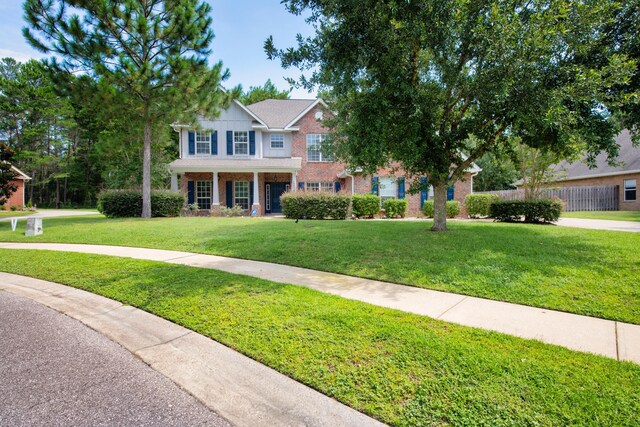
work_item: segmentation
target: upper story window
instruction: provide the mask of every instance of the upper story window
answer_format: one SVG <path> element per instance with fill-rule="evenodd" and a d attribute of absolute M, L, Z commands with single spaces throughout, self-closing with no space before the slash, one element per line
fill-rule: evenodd
<path fill-rule="evenodd" d="M 211 132 L 207 131 L 198 131 L 195 135 L 196 154 L 211 154 Z"/>
<path fill-rule="evenodd" d="M 270 148 L 273 149 L 283 149 L 284 147 L 284 134 L 271 134 L 270 137 Z"/>
<path fill-rule="evenodd" d="M 391 198 L 395 198 L 397 195 L 397 187 L 395 179 L 386 177 L 380 177 L 379 180 L 379 195 L 382 201 Z"/>
<path fill-rule="evenodd" d="M 327 139 L 327 134 L 309 134 L 306 136 L 307 148 L 307 160 L 310 162 L 329 162 L 333 161 L 333 156 L 329 155 L 328 153 L 324 152 L 323 148 L 327 148 L 324 145 Z"/>
<path fill-rule="evenodd" d="M 636 201 L 637 199 L 637 183 L 636 179 L 627 179 L 629 180 L 624 180 L 624 201 Z"/>
<path fill-rule="evenodd" d="M 237 131 L 233 133 L 234 139 L 234 155 L 249 155 L 249 142 L 248 131 Z"/>

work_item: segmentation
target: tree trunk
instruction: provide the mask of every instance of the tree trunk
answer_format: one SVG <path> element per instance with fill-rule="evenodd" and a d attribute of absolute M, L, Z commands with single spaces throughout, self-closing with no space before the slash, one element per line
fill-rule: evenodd
<path fill-rule="evenodd" d="M 447 187 L 446 183 L 440 183 L 435 185 L 434 186 L 434 220 L 433 225 L 430 231 L 447 231 L 446 216 Z"/>
<path fill-rule="evenodd" d="M 56 201 L 55 205 L 56 209 L 60 209 L 60 183 L 59 179 L 56 179 Z"/>
<path fill-rule="evenodd" d="M 143 169 L 142 192 L 142 218 L 151 218 L 151 201 L 150 197 L 151 189 L 151 121 L 147 119 L 144 126 L 144 137 L 143 160 Z"/>

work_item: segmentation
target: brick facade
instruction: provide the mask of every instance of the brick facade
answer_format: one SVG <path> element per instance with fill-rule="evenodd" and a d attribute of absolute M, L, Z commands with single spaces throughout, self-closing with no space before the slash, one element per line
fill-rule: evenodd
<path fill-rule="evenodd" d="M 317 113 L 331 114 L 317 104 L 318 108 L 313 108 L 300 118 L 296 124 L 298 131 L 292 132 L 291 158 L 301 158 L 301 169 L 297 171 L 295 178 L 296 186 L 293 190 L 297 190 L 300 185 L 306 186 L 309 182 L 330 182 L 334 187 L 336 182 L 340 183 L 342 191 L 350 194 L 353 189 L 356 194 L 371 193 L 371 177 L 357 174 L 353 177 L 338 178 L 345 170 L 346 165 L 338 162 L 319 162 L 309 161 L 307 155 L 307 134 L 325 134 L 329 132 L 316 118 Z M 259 215 L 263 215 L 265 211 L 265 182 L 280 182 L 293 183 L 293 178 L 290 173 L 259 173 L 258 177 L 260 209 Z M 226 173 L 220 172 L 218 185 L 220 205 L 226 206 L 226 181 L 253 181 L 253 173 Z M 460 201 L 462 210 L 461 216 L 466 216 L 463 202 L 467 194 L 471 193 L 472 183 L 472 177 L 468 173 L 463 181 L 456 182 L 454 189 L 454 199 Z M 409 180 L 407 180 L 405 197 L 408 201 L 408 216 L 421 216 L 420 194 L 409 194 Z M 187 194 L 187 181 L 212 180 L 214 174 L 210 173 L 186 173 L 181 176 L 180 189 Z M 405 175 L 402 170 L 380 169 L 376 175 L 381 178 L 386 177 L 401 177 Z"/>
<path fill-rule="evenodd" d="M 554 183 L 554 186 L 563 187 L 599 186 L 610 185 L 615 185 L 619 186 L 619 210 L 640 210 L 640 193 L 638 190 L 638 185 L 640 185 L 640 173 L 631 173 L 627 174 L 603 177 L 596 177 L 581 179 L 563 181 Z M 636 179 L 636 201 L 624 201 L 624 181 L 629 179 Z"/>
<path fill-rule="evenodd" d="M 24 188 L 25 180 L 19 179 L 11 182 L 16 186 L 17 190 L 13 193 L 11 195 L 8 199 L 3 206 L 4 209 L 10 209 L 11 206 L 16 206 L 21 209 L 25 204 L 24 195 Z"/>

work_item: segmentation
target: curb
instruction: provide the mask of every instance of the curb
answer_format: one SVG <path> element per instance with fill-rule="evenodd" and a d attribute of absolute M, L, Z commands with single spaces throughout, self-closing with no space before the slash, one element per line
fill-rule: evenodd
<path fill-rule="evenodd" d="M 357 411 L 231 349 L 202 335 L 144 311 L 92 293 L 52 282 L 6 273 L 0 273 L 0 289 L 33 300 L 79 321 L 121 345 L 156 371 L 169 378 L 179 386 L 236 426 L 354 426 L 382 426 L 383 424 Z"/>

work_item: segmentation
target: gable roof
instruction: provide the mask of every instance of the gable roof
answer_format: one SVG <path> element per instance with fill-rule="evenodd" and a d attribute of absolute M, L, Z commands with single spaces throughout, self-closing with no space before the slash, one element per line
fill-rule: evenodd
<path fill-rule="evenodd" d="M 619 166 L 608 166 L 606 153 L 602 153 L 597 156 L 596 161 L 597 167 L 591 169 L 582 161 L 578 161 L 571 163 L 564 161 L 554 166 L 554 170 L 564 176 L 558 181 L 572 180 L 602 176 L 617 175 L 640 172 L 640 146 L 634 147 L 632 143 L 630 131 L 624 129 L 616 138 L 616 142 L 620 147 L 618 156 L 616 160 L 623 163 Z"/>
<path fill-rule="evenodd" d="M 298 120 L 300 116 L 304 114 L 320 101 L 315 99 L 286 99 L 282 100 L 276 99 L 269 99 L 257 103 L 246 106 L 246 108 L 259 118 L 271 129 L 284 129 L 294 124 Z"/>
<path fill-rule="evenodd" d="M 32 179 L 27 175 L 14 166 L 12 164 L 11 166 L 11 170 L 17 175 L 16 178 L 19 179 L 27 181 Z"/>

